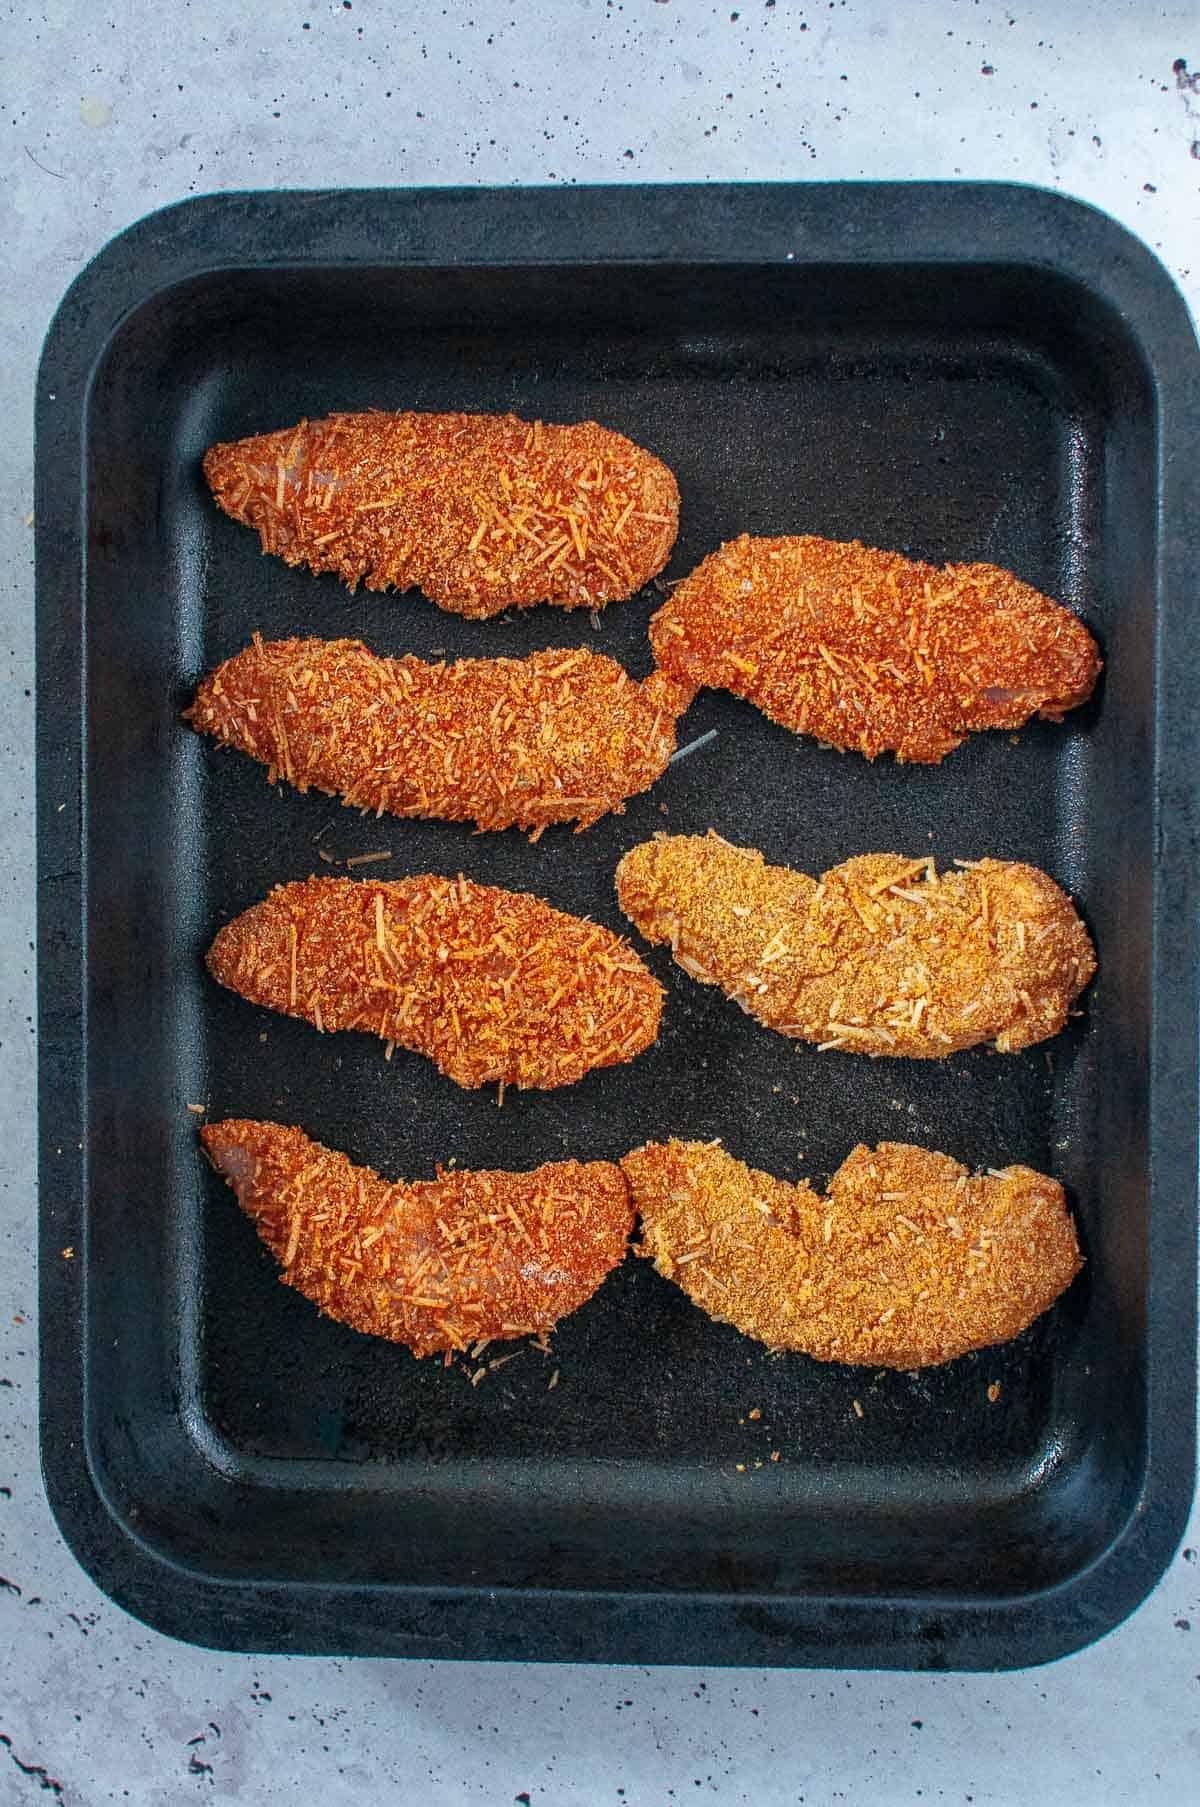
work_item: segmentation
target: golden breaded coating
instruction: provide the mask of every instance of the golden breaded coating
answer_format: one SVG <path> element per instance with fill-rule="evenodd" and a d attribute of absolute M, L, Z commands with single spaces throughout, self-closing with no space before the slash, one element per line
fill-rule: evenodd
<path fill-rule="evenodd" d="M 590 422 L 562 426 L 496 415 L 371 412 L 339 414 L 210 448 L 204 459 L 205 475 L 222 510 L 259 532 L 263 550 L 318 573 L 333 571 L 353 590 L 361 580 L 371 590 L 419 588 L 441 608 L 479 619 L 541 602 L 591 609 L 634 594 L 665 565 L 677 535 L 679 497 L 675 477 L 663 463 L 622 435 Z"/>
<path fill-rule="evenodd" d="M 613 1163 L 557 1162 L 527 1173 L 441 1171 L 433 1181 L 391 1183 L 293 1128 L 269 1122 L 230 1120 L 206 1126 L 199 1132 L 206 1152 L 283 1268 L 282 1278 L 328 1315 L 365 1333 L 404 1343 L 419 1357 L 439 1351 L 460 1351 L 487 1341 L 545 1333 L 585 1302 L 623 1258 L 633 1218 L 626 1181 Z"/>
<path fill-rule="evenodd" d="M 676 963 L 700 982 L 716 985 L 758 1021 L 786 1035 L 853 1053 L 933 1058 L 986 1042 L 1010 1053 L 1058 1033 L 1096 966 L 1091 941 L 1068 896 L 1044 873 L 1029 865 L 985 859 L 938 874 L 932 858 L 873 853 L 848 860 L 815 880 L 792 869 L 768 865 L 758 851 L 733 846 L 711 832 L 706 836 L 659 836 L 630 850 L 617 867 L 620 906 L 649 941 L 670 944 Z"/>
<path fill-rule="evenodd" d="M 604 927 L 561 912 L 534 896 L 435 874 L 383 882 L 327 878 L 282 885 L 220 930 L 207 956 L 211 976 L 252 1002 L 303 1019 L 323 1031 L 360 1030 L 428 1056 L 443 1074 L 467 1089 L 490 1083 L 544 1089 L 575 1083 L 592 1069 L 630 1060 L 654 1041 L 659 1027 L 663 989 L 627 944 Z"/>
<path fill-rule="evenodd" d="M 658 671 L 639 684 L 614 660 L 584 649 L 540 651 L 521 659 L 476 659 L 430 665 L 414 657 L 380 658 L 357 640 L 290 639 L 267 643 L 256 635 L 253 644 L 205 678 L 187 715 L 193 726 L 249 754 L 301 790 L 314 788 L 377 814 L 475 821 L 480 829 L 533 828 L 576 820 L 583 829 L 655 782 L 675 751 L 675 723 L 694 693 Z"/>
<path fill-rule="evenodd" d="M 753 538 L 745 534 L 706 558 L 651 620 L 651 639 L 658 664 L 681 681 L 723 688 L 751 701 L 784 727 L 872 757 L 891 749 L 899 761 L 937 763 L 975 729 L 1019 727 L 1035 714 L 1055 720 L 1090 697 L 1102 666 L 1096 644 L 1077 616 L 999 567 L 980 563 L 939 568 L 865 546 L 812 537 Z"/>
<path fill-rule="evenodd" d="M 642 1220 L 644 1250 L 708 1315 L 776 1348 L 800 1350 L 817 1359 L 903 1369 L 930 1366 L 1015 1336 L 1051 1305 L 1083 1265 L 1061 1185 L 1024 1165 L 977 1175 L 945 1155 L 898 1143 L 855 1147 L 822 1196 L 805 1182 L 794 1186 L 746 1166 L 717 1144 L 673 1140 L 637 1149 L 621 1162 Z"/>

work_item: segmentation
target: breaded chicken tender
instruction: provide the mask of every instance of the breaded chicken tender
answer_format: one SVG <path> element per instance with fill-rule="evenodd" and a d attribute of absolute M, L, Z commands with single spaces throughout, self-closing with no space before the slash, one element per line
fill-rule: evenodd
<path fill-rule="evenodd" d="M 304 1020 L 323 1031 L 360 1030 L 429 1057 L 443 1074 L 467 1089 L 491 1083 L 543 1090 L 573 1083 L 593 1069 L 630 1060 L 656 1039 L 661 1014 L 663 989 L 627 944 L 604 927 L 557 910 L 534 896 L 433 874 L 382 882 L 327 878 L 282 885 L 220 930 L 208 953 L 211 976 L 250 1001 Z"/>
<path fill-rule="evenodd" d="M 802 1351 L 820 1360 L 904 1369 L 927 1367 L 1011 1338 L 1044 1312 L 1071 1282 L 1083 1264 L 1060 1184 L 1023 1165 L 978 1175 L 943 1154 L 899 1143 L 855 1147 L 822 1195 L 805 1182 L 795 1186 L 748 1167 L 717 1144 L 673 1140 L 640 1148 L 621 1161 L 642 1221 L 644 1252 L 708 1314 L 775 1348 Z"/>
<path fill-rule="evenodd" d="M 216 501 L 229 516 L 258 530 L 263 550 L 318 573 L 333 571 L 353 590 L 361 580 L 371 590 L 419 588 L 441 608 L 479 619 L 541 602 L 592 609 L 631 596 L 663 568 L 676 538 L 679 498 L 675 477 L 663 463 L 622 435 L 591 422 L 554 426 L 501 415 L 369 412 L 335 415 L 210 448 L 203 467 Z"/>
<path fill-rule="evenodd" d="M 708 556 L 677 588 L 651 622 L 651 641 L 660 666 L 681 681 L 729 689 L 790 730 L 871 757 L 890 749 L 899 761 L 938 763 L 974 730 L 1018 727 L 1035 715 L 1055 720 L 1090 697 L 1102 666 L 1096 644 L 1079 618 L 1000 567 L 980 563 L 940 568 L 864 546 L 812 537 L 753 538 L 745 534 Z"/>
<path fill-rule="evenodd" d="M 474 821 L 480 829 L 535 828 L 574 820 L 584 828 L 657 780 L 675 750 L 675 723 L 694 693 L 659 671 L 637 683 L 613 660 L 585 649 L 540 651 L 521 659 L 476 659 L 430 665 L 414 657 L 380 658 L 357 640 L 291 639 L 266 643 L 258 638 L 204 679 L 187 716 L 193 726 L 248 754 L 303 791 L 311 787 L 378 814 Z"/>
<path fill-rule="evenodd" d="M 322 1312 L 365 1333 L 404 1343 L 418 1356 L 548 1331 L 592 1296 L 609 1271 L 622 1261 L 634 1217 L 624 1176 L 612 1163 L 557 1162 L 527 1173 L 440 1171 L 436 1180 L 391 1183 L 293 1128 L 270 1122 L 230 1120 L 205 1126 L 200 1133 L 205 1151 L 284 1270 L 280 1278 L 316 1304 Z"/>
<path fill-rule="evenodd" d="M 733 846 L 711 832 L 706 836 L 661 836 L 632 848 L 617 867 L 620 906 L 650 942 L 670 944 L 675 961 L 689 976 L 718 987 L 765 1026 L 830 1050 L 934 1059 L 984 1042 L 1010 1053 L 1057 1034 L 1096 967 L 1091 941 L 1069 898 L 1046 874 L 1029 865 L 985 859 L 938 874 L 931 858 L 872 853 L 848 860 L 815 879 L 789 868 L 769 865 L 756 850 Z"/>

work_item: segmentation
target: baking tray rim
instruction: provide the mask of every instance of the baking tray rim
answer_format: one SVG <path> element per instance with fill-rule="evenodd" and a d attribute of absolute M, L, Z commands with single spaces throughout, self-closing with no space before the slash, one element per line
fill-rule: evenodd
<path fill-rule="evenodd" d="M 1076 1651 L 1119 1623 L 1156 1584 L 1182 1534 L 1194 1489 L 1196 1364 L 1178 1359 L 1195 1348 L 1197 926 L 1191 900 L 1196 864 L 1196 728 L 1188 708 L 1185 523 L 1200 518 L 1200 357 L 1184 303 L 1160 262 L 1134 235 L 1092 206 L 1050 191 L 1008 183 L 855 182 L 500 189 L 464 188 L 243 191 L 193 197 L 150 214 L 114 237 L 71 283 L 46 334 L 36 392 L 38 990 L 40 1431 L 44 1484 L 62 1535 L 88 1574 L 124 1608 L 169 1635 L 214 1647 L 453 1657 L 925 1668 L 1022 1667 Z M 229 1581 L 186 1567 L 142 1537 L 115 1506 L 87 1457 L 83 1372 L 86 1294 L 84 1180 L 87 1038 L 83 935 L 85 784 L 83 436 L 93 374 L 120 327 L 139 307 L 179 285 L 232 270 L 782 262 L 821 266 L 953 264 L 1018 265 L 1075 282 L 1109 307 L 1139 350 L 1156 408 L 1158 546 L 1150 1077 L 1150 1273 L 1146 1327 L 1147 1452 L 1139 1497 L 1116 1538 L 1090 1563 L 1052 1587 L 999 1601 L 522 1589 Z M 363 237 L 363 217 L 372 211 L 391 231 Z M 993 1662 L 974 1661 L 974 1647 L 992 1642 Z"/>

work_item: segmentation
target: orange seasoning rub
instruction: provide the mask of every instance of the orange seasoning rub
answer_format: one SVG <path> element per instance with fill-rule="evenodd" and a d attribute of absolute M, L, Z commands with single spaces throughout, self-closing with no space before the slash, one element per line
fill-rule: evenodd
<path fill-rule="evenodd" d="M 476 659 L 430 665 L 414 657 L 380 658 L 357 640 L 296 639 L 266 642 L 256 635 L 252 644 L 205 678 L 187 715 L 194 727 L 242 750 L 303 791 L 313 787 L 369 812 L 475 822 L 480 829 L 535 828 L 573 820 L 584 828 L 657 780 L 675 751 L 675 722 L 695 693 L 659 671 L 637 683 L 613 660 L 585 649 L 541 651 L 520 659 Z"/>
<path fill-rule="evenodd" d="M 624 1255 L 633 1217 L 626 1181 L 610 1162 L 557 1161 L 527 1173 L 439 1171 L 435 1181 L 391 1182 L 312 1140 L 298 1129 L 269 1122 L 230 1120 L 206 1126 L 199 1133 L 208 1158 L 235 1191 L 240 1204 L 284 1270 L 280 1277 L 330 1316 L 360 1331 L 404 1343 L 417 1355 L 475 1349 L 490 1341 L 544 1334 L 585 1302 Z"/>
<path fill-rule="evenodd" d="M 573 1083 L 593 1069 L 630 1060 L 655 1041 L 664 991 L 629 946 L 605 927 L 558 911 L 536 897 L 434 874 L 387 882 L 329 878 L 282 885 L 220 930 L 208 954 L 211 976 L 252 1002 L 303 1019 L 323 1031 L 358 1029 L 429 1057 L 446 1076 L 467 1089 L 491 1083 L 544 1090 Z"/>
<path fill-rule="evenodd" d="M 677 533 L 679 497 L 676 480 L 666 465 L 622 435 L 593 423 L 550 425 L 505 415 L 370 412 L 343 413 L 210 448 L 204 459 L 204 471 L 219 506 L 235 519 L 258 530 L 263 550 L 318 573 L 333 571 L 351 588 L 421 590 L 442 609 L 478 619 L 541 602 L 591 609 L 632 595 L 664 567 Z"/>
<path fill-rule="evenodd" d="M 671 945 L 675 962 L 694 979 L 717 986 L 763 1025 L 831 1051 L 934 1059 L 984 1042 L 1010 1053 L 1057 1034 L 1096 967 L 1091 940 L 1070 899 L 1045 873 L 1025 864 L 985 859 L 938 873 L 932 858 L 870 853 L 847 861 L 815 879 L 789 868 L 769 865 L 758 851 L 734 846 L 710 832 L 707 836 L 660 836 L 628 852 L 616 870 L 620 905 L 648 940 Z"/>
<path fill-rule="evenodd" d="M 890 749 L 900 761 L 938 763 L 973 730 L 1019 727 L 1035 715 L 1055 720 L 1088 699 L 1102 667 L 1095 641 L 1075 614 L 999 567 L 983 564 L 936 567 L 872 548 L 809 536 L 764 538 L 742 535 L 706 558 L 651 620 L 651 638 L 658 664 L 681 681 L 724 688 L 752 702 L 783 727 L 871 757 Z"/>
<path fill-rule="evenodd" d="M 817 1359 L 904 1369 L 934 1365 L 1018 1335 L 1056 1300 L 1083 1266 L 1061 1185 L 1026 1166 L 1013 1166 L 976 1175 L 946 1155 L 895 1142 L 853 1149 L 822 1195 L 805 1182 L 793 1185 L 746 1166 L 717 1144 L 673 1140 L 636 1149 L 621 1162 L 642 1220 L 643 1251 L 708 1314 L 775 1348 L 800 1350 Z"/>

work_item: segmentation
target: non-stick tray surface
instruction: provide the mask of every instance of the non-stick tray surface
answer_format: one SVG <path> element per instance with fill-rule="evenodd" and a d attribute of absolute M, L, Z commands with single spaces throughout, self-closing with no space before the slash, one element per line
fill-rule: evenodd
<path fill-rule="evenodd" d="M 237 1648 L 536 1658 L 987 1667 L 1030 1663 L 1081 1645 L 1116 1623 L 1155 1581 L 1182 1526 L 1192 1481 L 1195 1178 L 1194 673 L 1183 528 L 1197 521 L 1197 355 L 1181 302 L 1148 252 L 1096 212 L 1033 191 L 973 185 L 245 195 L 206 199 L 152 217 L 115 241 L 70 290 L 48 338 L 38 394 L 39 700 L 43 1436 L 48 1490 L 69 1540 L 102 1587 L 172 1634 Z M 935 769 L 865 761 L 791 736 L 728 695 L 701 693 L 679 737 L 717 736 L 589 833 L 474 835 L 462 826 L 366 820 L 326 799 L 267 788 L 261 768 L 198 739 L 179 720 L 198 677 L 251 635 L 360 635 L 380 652 L 457 656 L 588 644 L 646 672 L 654 588 L 598 620 L 545 607 L 484 624 L 288 569 L 212 506 L 198 464 L 206 445 L 333 408 L 509 409 L 558 421 L 595 417 L 659 453 L 677 471 L 684 504 L 669 579 L 737 532 L 815 531 L 941 560 L 991 559 L 1079 609 L 1108 663 L 1098 697 L 1062 724 L 976 737 Z M 645 948 L 670 993 L 660 1042 L 638 1061 L 553 1093 L 462 1093 L 420 1059 L 257 1011 L 206 978 L 201 956 L 217 926 L 280 881 L 346 869 L 320 861 L 388 849 L 370 877 L 460 870 L 625 929 L 611 882 L 619 855 L 652 832 L 708 829 L 812 872 L 863 850 L 1030 859 L 1075 893 L 1098 944 L 1101 974 L 1065 1035 L 1016 1057 L 972 1052 L 925 1064 L 818 1053 L 768 1033 Z M 393 1176 L 619 1155 L 649 1137 L 713 1137 L 773 1173 L 825 1179 L 857 1141 L 916 1140 L 982 1167 L 1022 1160 L 1065 1181 L 1088 1259 L 1084 1274 L 1057 1308 L 1011 1345 L 913 1376 L 769 1357 L 631 1258 L 556 1335 L 551 1358 L 527 1350 L 481 1383 L 325 1320 L 289 1289 L 198 1149 L 192 1105 L 289 1122 Z"/>

